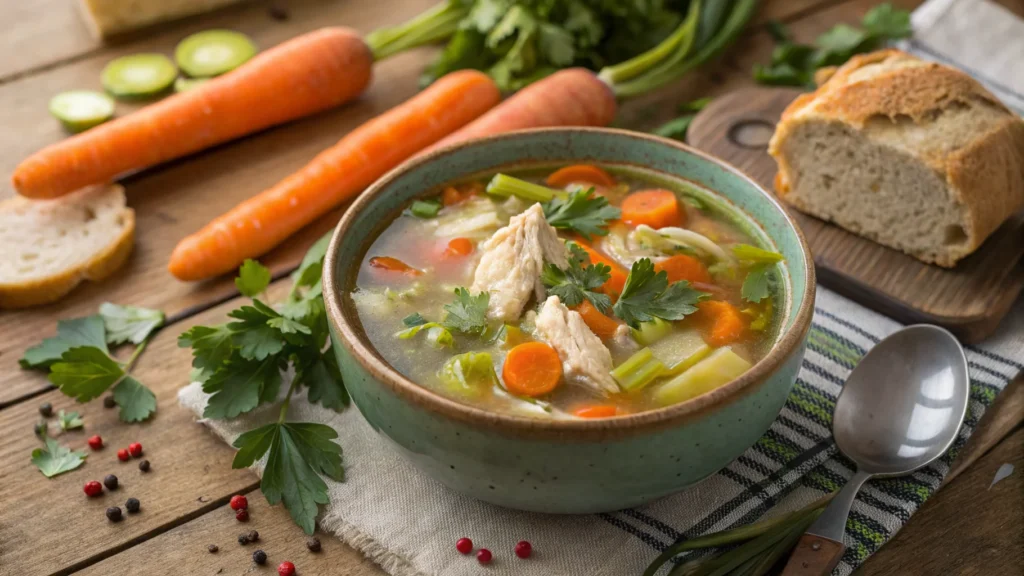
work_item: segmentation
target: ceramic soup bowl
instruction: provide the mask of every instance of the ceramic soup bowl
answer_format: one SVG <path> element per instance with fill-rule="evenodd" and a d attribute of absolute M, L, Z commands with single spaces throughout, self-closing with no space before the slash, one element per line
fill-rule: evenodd
<path fill-rule="evenodd" d="M 350 207 L 336 229 L 325 260 L 323 289 L 335 351 L 351 398 L 369 423 L 418 469 L 451 488 L 478 499 L 511 508 L 556 513 L 592 513 L 639 505 L 685 488 L 723 468 L 756 442 L 778 415 L 792 387 L 803 358 L 815 293 L 814 270 L 809 250 L 797 226 L 773 196 L 735 168 L 680 143 L 648 135 L 619 130 L 570 128 L 523 131 L 469 142 L 416 158 L 379 180 Z M 661 178 L 680 179 L 716 193 L 750 221 L 751 233 L 786 256 L 781 327 L 768 354 L 741 377 L 700 397 L 657 410 L 598 420 L 541 420 L 486 411 L 442 397 L 399 373 L 370 345 L 350 297 L 360 262 L 375 237 L 409 201 L 449 181 L 474 174 L 582 162 L 617 164 L 646 170 Z"/>

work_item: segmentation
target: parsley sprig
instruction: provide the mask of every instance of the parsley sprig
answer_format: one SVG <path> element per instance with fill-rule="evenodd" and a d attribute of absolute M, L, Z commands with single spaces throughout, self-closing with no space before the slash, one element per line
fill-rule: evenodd
<path fill-rule="evenodd" d="M 249 467 L 266 455 L 266 464 L 260 488 L 270 504 L 283 503 L 297 524 L 308 533 L 313 533 L 319 505 L 327 503 L 327 487 L 320 475 L 339 481 L 344 479 L 340 445 L 336 444 L 337 432 L 322 424 L 287 421 L 288 408 L 294 396 L 305 387 L 308 400 L 334 410 L 341 410 L 350 403 L 337 362 L 328 342 L 328 331 L 321 285 L 321 270 L 329 235 L 313 245 L 292 277 L 293 285 L 285 300 L 274 307 L 256 298 L 229 313 L 230 322 L 214 326 L 195 326 L 179 336 L 179 346 L 192 348 L 193 357 L 193 377 L 210 396 L 204 414 L 205 418 L 230 419 L 279 400 L 283 379 L 281 373 L 290 367 L 296 373 L 286 390 L 277 421 L 241 434 L 233 444 L 239 450 L 232 464 L 233 468 Z M 264 293 L 270 281 L 270 272 L 253 260 L 242 265 L 237 283 L 243 294 L 255 295 Z"/>
<path fill-rule="evenodd" d="M 770 296 L 771 284 L 774 280 L 774 271 L 777 263 L 785 259 L 781 254 L 746 244 L 733 245 L 732 251 L 740 263 L 741 267 L 746 268 L 746 275 L 741 290 L 742 298 L 753 303 L 758 303 Z"/>
<path fill-rule="evenodd" d="M 112 388 L 115 402 L 119 407 L 119 418 L 125 422 L 138 422 L 148 419 L 156 410 L 156 399 L 154 394 L 129 373 L 157 329 L 163 325 L 165 318 L 161 311 L 137 307 L 103 303 L 97 315 L 58 321 L 57 335 L 26 351 L 19 363 L 25 369 L 48 370 L 49 380 L 65 394 L 81 402 L 91 401 Z M 121 363 L 112 356 L 107 345 L 118 345 L 131 342 L 135 347 L 127 362 Z"/>
<path fill-rule="evenodd" d="M 594 193 L 594 188 L 584 190 L 576 190 L 564 198 L 557 196 L 550 201 L 542 204 L 546 220 L 554 228 L 564 230 L 575 231 L 588 238 L 592 236 L 604 236 L 608 234 L 608 223 L 621 217 L 621 212 L 619 208 L 609 205 L 607 199 Z"/>
<path fill-rule="evenodd" d="M 589 264 L 590 260 L 589 256 L 577 243 L 571 242 L 567 245 L 570 252 L 567 268 L 563 269 L 551 263 L 546 264 L 541 276 L 542 283 L 546 286 L 548 294 L 557 296 L 566 306 L 573 307 L 581 304 L 585 298 L 604 314 L 611 306 L 610 296 L 595 291 L 611 277 L 611 267 L 605 264 Z"/>
<path fill-rule="evenodd" d="M 656 319 L 671 320 L 679 320 L 696 311 L 697 303 L 709 297 L 707 293 L 693 289 L 687 281 L 679 281 L 669 284 L 667 274 L 664 270 L 655 272 L 653 263 L 647 258 L 642 258 L 633 264 L 620 296 L 613 309 L 616 316 L 634 328 L 638 328 L 641 323 Z"/>

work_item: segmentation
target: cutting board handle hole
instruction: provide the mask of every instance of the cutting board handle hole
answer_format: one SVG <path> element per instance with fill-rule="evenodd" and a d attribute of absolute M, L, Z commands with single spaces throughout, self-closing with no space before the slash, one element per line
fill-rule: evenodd
<path fill-rule="evenodd" d="M 774 131 L 774 124 L 760 119 L 744 119 L 738 121 L 729 128 L 727 135 L 728 140 L 738 147 L 758 150 L 766 148 Z"/>

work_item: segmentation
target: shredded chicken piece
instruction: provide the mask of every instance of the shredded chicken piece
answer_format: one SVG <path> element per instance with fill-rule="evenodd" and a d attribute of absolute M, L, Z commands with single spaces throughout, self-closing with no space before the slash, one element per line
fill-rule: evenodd
<path fill-rule="evenodd" d="M 630 352 L 637 351 L 640 347 L 633 337 L 632 332 L 628 326 L 622 323 L 615 331 L 611 339 L 614 345 L 620 350 Z"/>
<path fill-rule="evenodd" d="M 536 322 L 536 329 L 538 337 L 553 347 L 557 352 L 562 362 L 564 375 L 567 380 L 588 387 L 599 393 L 615 393 L 620 390 L 610 373 L 613 367 L 611 354 L 599 337 L 589 329 L 578 312 L 572 311 L 562 304 L 557 296 L 550 296 L 539 311 Z"/>
<path fill-rule="evenodd" d="M 482 256 L 475 273 L 471 292 L 489 291 L 488 318 L 507 322 L 517 320 L 531 295 L 535 293 L 539 302 L 546 293 L 540 279 L 545 260 L 563 268 L 567 266 L 567 252 L 555 229 L 547 223 L 540 205 L 536 203 L 521 214 L 512 217 L 508 225 L 500 229 L 481 246 Z"/>

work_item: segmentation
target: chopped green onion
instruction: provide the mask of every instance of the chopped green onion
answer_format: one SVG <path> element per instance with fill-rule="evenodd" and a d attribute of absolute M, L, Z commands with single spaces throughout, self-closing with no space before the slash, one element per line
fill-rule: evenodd
<path fill-rule="evenodd" d="M 645 387 L 664 373 L 665 365 L 659 360 L 654 357 L 652 351 L 648 348 L 644 348 L 636 353 L 616 368 L 610 373 L 623 389 L 629 392 L 635 392 Z"/>
<path fill-rule="evenodd" d="M 652 321 L 640 323 L 639 328 L 631 328 L 631 332 L 635 340 L 642 345 L 648 346 L 665 337 L 672 331 L 672 324 L 660 318 L 654 318 Z"/>
<path fill-rule="evenodd" d="M 408 210 L 408 213 L 419 218 L 427 219 L 435 217 L 441 209 L 442 205 L 439 201 L 435 199 L 429 200 L 418 200 L 414 201 Z"/>
<path fill-rule="evenodd" d="M 524 200 L 536 202 L 548 202 L 556 196 L 557 191 L 547 187 L 509 176 L 505 174 L 496 174 L 486 187 L 486 192 L 491 195 L 503 197 L 515 196 Z"/>

